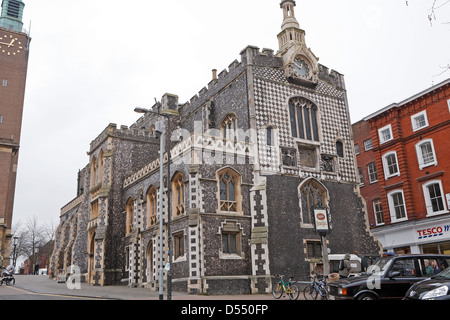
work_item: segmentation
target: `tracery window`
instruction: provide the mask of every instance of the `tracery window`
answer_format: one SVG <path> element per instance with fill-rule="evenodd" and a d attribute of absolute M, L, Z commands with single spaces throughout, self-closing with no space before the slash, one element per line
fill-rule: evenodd
<path fill-rule="evenodd" d="M 172 200 L 174 216 L 176 217 L 185 214 L 184 193 L 184 181 L 183 174 L 179 172 L 173 177 L 172 182 Z"/>
<path fill-rule="evenodd" d="M 233 140 L 237 140 L 237 128 L 238 130 L 237 121 L 237 116 L 234 114 L 228 114 L 224 119 L 222 122 L 221 127 L 222 136 L 224 139 Z"/>
<path fill-rule="evenodd" d="M 156 187 L 152 186 L 153 187 L 150 187 L 147 193 L 147 226 L 152 226 L 156 224 L 157 220 L 158 209 L 157 208 L 157 192 Z"/>
<path fill-rule="evenodd" d="M 309 226 L 313 225 L 313 214 L 315 208 L 326 208 L 328 204 L 328 193 L 324 186 L 314 179 L 309 180 L 304 182 L 299 188 L 299 192 L 301 215 L 301 221 L 303 226 Z"/>
<path fill-rule="evenodd" d="M 294 97 L 289 102 L 289 109 L 291 128 L 292 133 L 293 137 L 302 139 L 304 140 L 319 141 L 318 119 L 317 121 L 318 111 L 317 106 L 313 103 L 305 98 L 301 97 Z"/>
<path fill-rule="evenodd" d="M 236 212 L 240 211 L 240 178 L 239 174 L 230 168 L 228 168 L 219 172 L 218 176 L 219 180 L 219 205 L 220 211 L 232 212 Z"/>

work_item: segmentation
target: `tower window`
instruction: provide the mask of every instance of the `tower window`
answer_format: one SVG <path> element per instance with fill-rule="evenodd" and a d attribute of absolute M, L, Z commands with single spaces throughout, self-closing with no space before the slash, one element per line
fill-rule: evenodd
<path fill-rule="evenodd" d="M 302 139 L 304 140 L 319 141 L 318 127 L 317 118 L 317 107 L 313 103 L 308 100 L 304 98 L 298 97 L 299 98 L 294 98 L 289 101 L 289 111 L 290 115 L 291 127 L 293 137 Z"/>
<path fill-rule="evenodd" d="M 337 141 L 336 143 L 336 147 L 337 155 L 340 157 L 344 157 L 344 147 L 342 142 L 341 141 Z"/>
<path fill-rule="evenodd" d="M 3 79 L 2 84 L 3 87 L 7 87 L 7 79 Z"/>

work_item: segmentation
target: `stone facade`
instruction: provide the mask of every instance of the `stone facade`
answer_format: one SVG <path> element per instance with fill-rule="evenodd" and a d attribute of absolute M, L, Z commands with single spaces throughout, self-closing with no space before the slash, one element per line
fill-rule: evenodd
<path fill-rule="evenodd" d="M 321 236 L 314 230 L 313 209 L 320 208 L 326 211 L 332 230 L 326 237 L 327 246 L 333 253 L 358 252 L 362 254 L 378 254 L 381 248 L 368 229 L 365 205 L 359 193 L 352 136 L 343 76 L 317 63 L 313 54 L 305 52 L 304 37 L 291 37 L 291 44 L 282 42 L 292 29 L 300 35 L 302 30 L 296 28 L 292 9 L 280 38 L 280 51 L 276 54 L 271 50 L 249 46 L 240 52 L 240 61 L 234 61 L 188 102 L 180 104 L 176 96 L 168 94 L 124 133 L 115 129 L 114 134 L 104 133 L 91 144 L 91 164 L 83 170 L 85 186 L 74 206 L 63 210 L 58 236 L 68 239 L 71 228 L 66 216 L 77 216 L 80 226 L 78 251 L 86 266 L 81 269 L 91 283 L 108 284 L 125 278 L 129 286 L 145 286 L 156 290 L 159 286 L 159 268 L 169 262 L 172 290 L 206 294 L 238 294 L 271 292 L 271 275 L 279 273 L 306 280 L 309 274 L 322 265 Z M 160 162 L 155 131 L 159 119 L 164 118 L 167 126 L 169 116 L 171 145 L 169 162 L 168 152 L 164 154 L 164 187 L 162 198 L 160 192 Z M 95 159 L 103 158 L 102 185 L 89 186 Z M 159 207 L 163 201 L 162 264 L 161 259 Z M 295 5 L 294 1 L 284 0 L 281 5 L 284 12 Z M 88 218 L 95 206 L 98 198 L 98 217 Z M 66 263 L 79 264 L 74 254 Z M 303 58 L 288 58 L 289 53 Z M 171 168 L 168 182 L 167 162 Z M 63 267 L 55 262 L 55 270 Z M 158 110 L 167 116 L 158 117 Z"/>

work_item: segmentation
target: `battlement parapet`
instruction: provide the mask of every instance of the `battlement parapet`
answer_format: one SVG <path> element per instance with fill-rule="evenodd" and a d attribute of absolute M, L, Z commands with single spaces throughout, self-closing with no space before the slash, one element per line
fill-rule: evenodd
<path fill-rule="evenodd" d="M 217 74 L 217 70 L 213 70 L 213 79 L 195 95 L 190 100 L 179 106 L 180 114 L 185 114 L 191 112 L 188 110 L 194 110 L 205 103 L 231 83 L 236 78 L 244 72 L 249 65 L 256 65 L 276 67 L 282 67 L 282 59 L 278 57 L 274 56 L 274 50 L 265 48 L 261 50 L 255 46 L 248 46 L 240 52 L 241 61 L 235 60 L 228 65 L 228 68 L 223 70 Z"/>
<path fill-rule="evenodd" d="M 340 73 L 334 70 L 329 70 L 329 68 L 323 65 L 319 64 L 319 79 L 327 82 L 337 87 L 345 90 L 345 87 L 344 76 Z"/>
<path fill-rule="evenodd" d="M 89 154 L 93 153 L 108 137 L 113 137 L 121 139 L 128 139 L 144 141 L 150 141 L 154 139 L 153 135 L 150 131 L 145 129 L 141 129 L 135 126 L 130 127 L 123 125 L 119 128 L 117 128 L 117 125 L 113 123 L 110 123 L 97 138 L 92 141 L 90 145 L 90 149 Z"/>

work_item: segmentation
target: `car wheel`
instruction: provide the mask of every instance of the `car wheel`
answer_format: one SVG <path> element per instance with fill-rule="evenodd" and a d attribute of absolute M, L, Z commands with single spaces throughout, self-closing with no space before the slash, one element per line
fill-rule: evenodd
<path fill-rule="evenodd" d="M 357 297 L 357 300 L 378 300 L 375 295 L 368 293 L 364 293 Z"/>

